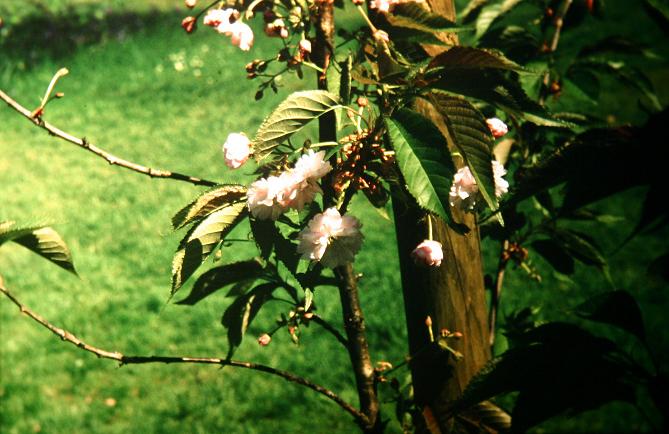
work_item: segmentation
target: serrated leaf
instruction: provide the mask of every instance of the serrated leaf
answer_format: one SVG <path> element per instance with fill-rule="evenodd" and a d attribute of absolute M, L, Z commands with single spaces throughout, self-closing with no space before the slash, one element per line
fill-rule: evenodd
<path fill-rule="evenodd" d="M 253 141 L 255 159 L 259 161 L 264 158 L 277 146 L 311 121 L 340 106 L 338 96 L 323 90 L 313 90 L 296 92 L 288 96 L 264 121 L 259 128 Z"/>
<path fill-rule="evenodd" d="M 172 224 L 175 229 L 179 229 L 191 223 L 196 220 L 203 218 L 221 206 L 239 201 L 246 195 L 247 188 L 243 185 L 229 184 L 220 186 L 201 195 L 194 201 L 183 208 L 172 217 Z"/>
<path fill-rule="evenodd" d="M 464 99 L 436 94 L 432 94 L 430 100 L 443 117 L 455 145 L 475 178 L 480 192 L 486 202 L 493 211 L 498 209 L 498 202 L 495 193 L 495 184 L 492 166 L 492 154 L 493 138 L 487 125 L 485 118 L 477 109 Z M 496 213 L 497 220 L 503 225 L 502 213 Z"/>
<path fill-rule="evenodd" d="M 232 263 L 210 269 L 199 277 L 195 283 L 189 295 L 175 304 L 193 305 L 220 289 L 232 284 L 243 281 L 254 280 L 262 276 L 263 272 L 263 265 L 256 259 L 249 260 Z"/>
<path fill-rule="evenodd" d="M 502 54 L 488 49 L 460 46 L 455 46 L 434 57 L 428 66 L 428 70 L 436 70 L 448 74 L 450 70 L 457 69 L 470 69 L 485 68 L 509 70 L 520 71 L 524 71 L 524 68 L 506 57 Z"/>
<path fill-rule="evenodd" d="M 646 334 L 641 311 L 635 299 L 627 291 L 621 290 L 615 290 L 598 295 L 588 300 L 577 307 L 575 312 L 580 316 L 590 320 L 608 324 L 618 327 L 634 335 L 641 340 L 645 340 Z"/>
<path fill-rule="evenodd" d="M 246 214 L 246 203 L 239 202 L 230 205 L 226 205 L 213 212 L 203 220 L 195 225 L 181 242 L 179 248 L 174 257 L 172 267 L 172 296 L 206 259 L 214 249 Z"/>
<path fill-rule="evenodd" d="M 560 229 L 555 229 L 550 231 L 553 239 L 569 252 L 573 257 L 587 265 L 592 265 L 604 270 L 607 268 L 607 262 L 599 249 L 590 238 L 583 234 L 570 230 Z"/>
<path fill-rule="evenodd" d="M 28 227 L 17 227 L 15 222 L 6 221 L 0 223 L 0 247 L 4 242 L 12 241 L 47 259 L 56 265 L 76 275 L 76 273 L 69 248 L 59 234 L 53 229 L 49 227 L 38 226 Z"/>
<path fill-rule="evenodd" d="M 390 141 L 395 152 L 398 166 L 409 191 L 420 206 L 438 215 L 447 222 L 452 223 L 449 202 L 449 194 L 455 172 L 455 168 L 448 152 L 447 142 L 437 127 L 428 119 L 416 112 L 406 109 L 401 109 L 394 114 L 392 118 L 386 119 Z"/>
<path fill-rule="evenodd" d="M 479 38 L 486 33 L 489 28 L 498 20 L 500 19 L 524 0 L 506 0 L 501 4 L 496 4 L 485 7 L 482 9 L 477 18 L 476 25 L 476 37 Z"/>
<path fill-rule="evenodd" d="M 457 28 L 457 25 L 443 16 L 432 12 L 427 9 L 420 3 L 411 1 L 413 2 L 402 2 L 395 5 L 393 9 L 393 13 L 385 16 L 392 26 L 401 27 L 432 33 L 447 31 L 452 31 Z"/>
<path fill-rule="evenodd" d="M 279 286 L 273 282 L 269 282 L 257 286 L 247 293 L 240 296 L 225 310 L 221 320 L 222 325 L 227 329 L 227 334 L 229 346 L 227 358 L 231 358 L 235 350 L 241 343 L 245 333 L 262 306 L 271 299 L 273 291 Z"/>

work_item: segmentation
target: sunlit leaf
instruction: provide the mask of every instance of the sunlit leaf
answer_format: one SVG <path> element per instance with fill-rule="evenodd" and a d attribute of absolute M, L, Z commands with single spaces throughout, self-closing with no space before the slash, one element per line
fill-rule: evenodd
<path fill-rule="evenodd" d="M 436 126 L 429 120 L 416 112 L 406 109 L 402 109 L 395 113 L 392 118 L 386 119 L 390 141 L 396 154 L 397 163 L 409 191 L 416 200 L 420 206 L 438 215 L 448 222 L 452 222 L 449 203 L 449 194 L 455 172 L 455 168 L 448 152 L 446 140 Z"/>
<path fill-rule="evenodd" d="M 425 32 L 434 33 L 444 31 L 452 31 L 457 28 L 456 24 L 443 16 L 430 11 L 420 3 L 411 1 L 412 2 L 401 2 L 395 5 L 393 9 L 393 13 L 386 16 L 391 25 L 401 27 L 408 28 Z"/>
<path fill-rule="evenodd" d="M 296 92 L 288 96 L 264 121 L 259 128 L 253 141 L 254 155 L 257 160 L 263 159 L 277 146 L 311 121 L 340 106 L 338 96 L 324 90 L 314 90 Z"/>
<path fill-rule="evenodd" d="M 241 185 L 230 184 L 218 187 L 203 194 L 195 200 L 180 210 L 172 219 L 172 224 L 175 229 L 181 228 L 195 221 L 204 217 L 218 208 L 224 205 L 240 201 L 246 194 L 246 187 Z"/>
<path fill-rule="evenodd" d="M 210 214 L 203 220 L 193 227 L 181 242 L 179 248 L 174 257 L 172 267 L 172 295 L 176 292 L 212 252 L 215 248 L 242 218 L 246 213 L 246 202 L 240 202 L 224 206 Z"/>
<path fill-rule="evenodd" d="M 66 244 L 59 234 L 53 228 L 40 226 L 26 227 L 17 226 L 15 222 L 6 221 L 0 223 L 0 247 L 4 242 L 12 241 L 47 259 L 56 265 L 77 275 L 72 259 L 70 251 Z"/>
<path fill-rule="evenodd" d="M 447 74 L 454 69 L 467 69 L 488 68 L 521 71 L 525 69 L 516 63 L 507 58 L 501 53 L 486 49 L 461 46 L 454 46 L 435 57 L 427 67 L 432 70 L 437 69 Z"/>

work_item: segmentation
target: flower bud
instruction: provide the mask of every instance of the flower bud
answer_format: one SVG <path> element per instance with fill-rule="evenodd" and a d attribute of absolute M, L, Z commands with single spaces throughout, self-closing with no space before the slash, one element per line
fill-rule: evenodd
<path fill-rule="evenodd" d="M 185 0 L 185 6 L 190 9 L 193 9 L 197 4 L 197 0 Z"/>
<path fill-rule="evenodd" d="M 186 16 L 182 21 L 181 25 L 184 30 L 189 34 L 193 32 L 196 28 L 196 18 L 192 16 Z"/>
<path fill-rule="evenodd" d="M 368 105 L 368 101 L 366 97 L 365 97 L 362 96 L 357 98 L 357 105 L 361 107 L 365 107 Z"/>
<path fill-rule="evenodd" d="M 311 42 L 307 39 L 301 39 L 298 46 L 300 56 L 304 59 L 308 57 L 312 50 L 312 46 Z"/>
<path fill-rule="evenodd" d="M 463 334 L 461 332 L 457 331 L 452 334 L 453 338 L 457 339 L 461 339 L 463 336 Z"/>
<path fill-rule="evenodd" d="M 258 338 L 258 344 L 262 346 L 268 346 L 271 341 L 271 337 L 269 334 L 265 333 Z"/>
<path fill-rule="evenodd" d="M 432 240 L 425 240 L 415 248 L 411 254 L 413 259 L 416 264 L 436 267 L 440 266 L 443 259 L 442 243 Z"/>
<path fill-rule="evenodd" d="M 379 43 L 388 43 L 389 41 L 389 37 L 388 33 L 382 30 L 376 30 L 373 35 L 374 39 Z"/>
<path fill-rule="evenodd" d="M 508 133 L 508 126 L 501 120 L 497 118 L 490 118 L 486 120 L 487 125 L 491 132 L 494 138 L 499 138 L 503 136 Z"/>

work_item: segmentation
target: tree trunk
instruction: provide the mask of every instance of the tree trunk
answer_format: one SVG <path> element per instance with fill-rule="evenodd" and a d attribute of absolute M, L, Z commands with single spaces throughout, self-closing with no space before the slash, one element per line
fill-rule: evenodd
<path fill-rule="evenodd" d="M 415 399 L 429 423 L 433 414 L 441 432 L 450 432 L 452 423 L 444 414 L 448 404 L 460 396 L 470 379 L 490 358 L 488 339 L 488 324 L 481 255 L 479 231 L 473 214 L 464 215 L 453 208 L 454 219 L 465 224 L 472 230 L 466 235 L 459 235 L 439 219 L 433 218 L 433 238 L 443 244 L 444 258 L 441 267 L 422 268 L 414 264 L 410 257 L 411 251 L 427 237 L 428 232 L 423 211 L 414 203 L 408 204 L 394 195 L 393 205 L 397 236 L 410 351 L 415 356 L 411 363 Z M 435 338 L 443 328 L 463 333 L 463 339 L 449 342 L 450 346 L 463 354 L 464 358 L 457 362 L 448 353 L 424 351 L 430 344 L 430 335 L 426 321 L 428 315 L 431 319 L 431 327 Z M 440 116 L 427 102 L 420 100 L 416 105 L 417 110 L 433 120 L 452 145 L 451 140 Z M 432 10 L 454 21 L 455 15 L 453 0 L 434 0 L 428 2 Z M 426 46 L 425 50 L 433 56 L 444 47 Z M 444 40 L 455 41 L 453 35 L 443 35 Z"/>

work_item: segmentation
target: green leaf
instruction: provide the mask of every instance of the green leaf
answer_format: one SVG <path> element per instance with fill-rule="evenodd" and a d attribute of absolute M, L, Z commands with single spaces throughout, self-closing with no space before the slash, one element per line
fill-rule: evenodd
<path fill-rule="evenodd" d="M 519 82 L 518 74 L 498 69 L 484 68 L 480 69 L 454 69 L 449 71 L 432 84 L 433 88 L 469 97 L 475 98 L 493 105 L 501 110 L 514 116 L 523 118 L 538 125 L 553 127 L 567 127 L 572 124 L 554 118 L 541 106 L 535 101 L 529 98 Z"/>
<path fill-rule="evenodd" d="M 47 259 L 56 265 L 76 275 L 76 273 L 69 248 L 59 234 L 53 229 L 49 227 L 38 226 L 30 227 L 16 227 L 14 222 L 6 221 L 0 223 L 0 246 L 6 242 L 12 241 Z"/>
<path fill-rule="evenodd" d="M 240 201 L 246 194 L 247 190 L 245 186 L 233 184 L 228 184 L 216 188 L 201 195 L 195 200 L 180 210 L 172 219 L 172 224 L 175 229 L 179 229 L 191 223 L 196 220 L 201 219 L 222 206 Z"/>
<path fill-rule="evenodd" d="M 251 323 L 263 305 L 272 298 L 272 293 L 278 286 L 275 282 L 260 284 L 248 292 L 238 297 L 225 311 L 222 317 L 221 323 L 227 330 L 227 334 L 229 345 L 229 349 L 227 355 L 227 359 L 231 358 L 237 347 L 241 344 L 243 337 Z"/>
<path fill-rule="evenodd" d="M 619 400 L 635 402 L 636 397 L 629 366 L 618 354 L 620 350 L 613 341 L 597 337 L 574 325 L 556 322 L 544 324 L 523 334 L 519 340 L 519 346 L 509 350 L 489 363 L 471 380 L 463 394 L 452 406 L 452 412 L 456 413 L 475 404 L 501 394 L 515 391 L 519 392 L 512 414 L 512 432 L 523 432 L 539 423 L 556 415 L 567 413 L 572 414 L 592 409 L 608 402 Z"/>
<path fill-rule="evenodd" d="M 645 340 L 646 334 L 641 311 L 635 299 L 627 291 L 621 290 L 615 290 L 598 295 L 588 300 L 577 307 L 575 312 L 580 316 L 590 320 L 608 324 L 618 327 L 634 335 L 642 341 Z"/>
<path fill-rule="evenodd" d="M 386 119 L 390 141 L 395 152 L 398 165 L 408 189 L 420 206 L 436 214 L 449 223 L 454 223 L 450 212 L 449 199 L 449 194 L 455 172 L 455 168 L 448 152 L 446 140 L 436 126 L 428 119 L 416 112 L 406 109 L 401 109 L 394 114 L 392 118 Z"/>
<path fill-rule="evenodd" d="M 245 202 L 239 202 L 219 208 L 193 227 L 181 242 L 179 248 L 174 257 L 172 267 L 172 295 L 176 292 L 204 261 L 214 249 L 246 214 L 247 210 Z"/>
<path fill-rule="evenodd" d="M 308 288 L 304 288 L 305 298 L 304 305 L 304 309 L 305 311 L 309 311 L 313 301 L 313 297 L 314 295 L 312 290 Z"/>
<path fill-rule="evenodd" d="M 595 266 L 604 271 L 607 266 L 607 262 L 599 249 L 589 237 L 584 234 L 579 233 L 575 231 L 557 228 L 549 231 L 553 239 L 558 243 L 569 253 L 575 258 L 587 265 Z"/>
<path fill-rule="evenodd" d="M 555 270 L 563 274 L 567 274 L 568 275 L 573 274 L 575 267 L 574 260 L 560 244 L 553 240 L 549 239 L 542 240 L 538 240 L 531 243 L 531 246 L 547 261 L 552 265 Z"/>
<path fill-rule="evenodd" d="M 432 33 L 447 31 L 452 31 L 457 27 L 455 23 L 441 15 L 433 13 L 427 9 L 420 3 L 411 1 L 399 3 L 395 5 L 392 14 L 387 14 L 386 18 L 392 26 L 401 27 Z"/>
<path fill-rule="evenodd" d="M 188 305 L 193 305 L 220 289 L 232 284 L 243 281 L 254 280 L 263 275 L 263 267 L 262 263 L 255 259 L 251 259 L 216 267 L 202 274 L 195 283 L 189 295 L 185 298 L 177 302 L 177 304 Z"/>
<path fill-rule="evenodd" d="M 495 4 L 483 8 L 479 14 L 476 23 L 476 37 L 479 38 L 486 33 L 489 28 L 498 20 L 500 19 L 524 0 L 506 0 L 501 4 Z"/>
<path fill-rule="evenodd" d="M 499 207 L 495 193 L 495 184 L 492 166 L 492 155 L 491 150 L 494 142 L 484 116 L 473 106 L 463 98 L 451 97 L 441 94 L 432 94 L 429 99 L 443 117 L 455 145 L 475 178 L 480 192 L 486 202 L 493 211 Z M 503 226 L 502 213 L 496 213 L 497 218 Z"/>
<path fill-rule="evenodd" d="M 338 97 L 330 92 L 319 90 L 296 92 L 290 95 L 266 118 L 259 128 L 253 142 L 255 158 L 259 161 L 266 157 L 276 147 L 311 121 L 340 106 Z"/>
<path fill-rule="evenodd" d="M 468 69 L 485 68 L 520 71 L 526 70 L 521 66 L 507 58 L 502 54 L 493 50 L 461 46 L 454 46 L 446 51 L 442 52 L 433 59 L 428 66 L 428 70 L 436 70 L 448 74 L 450 70 L 459 69 Z"/>

